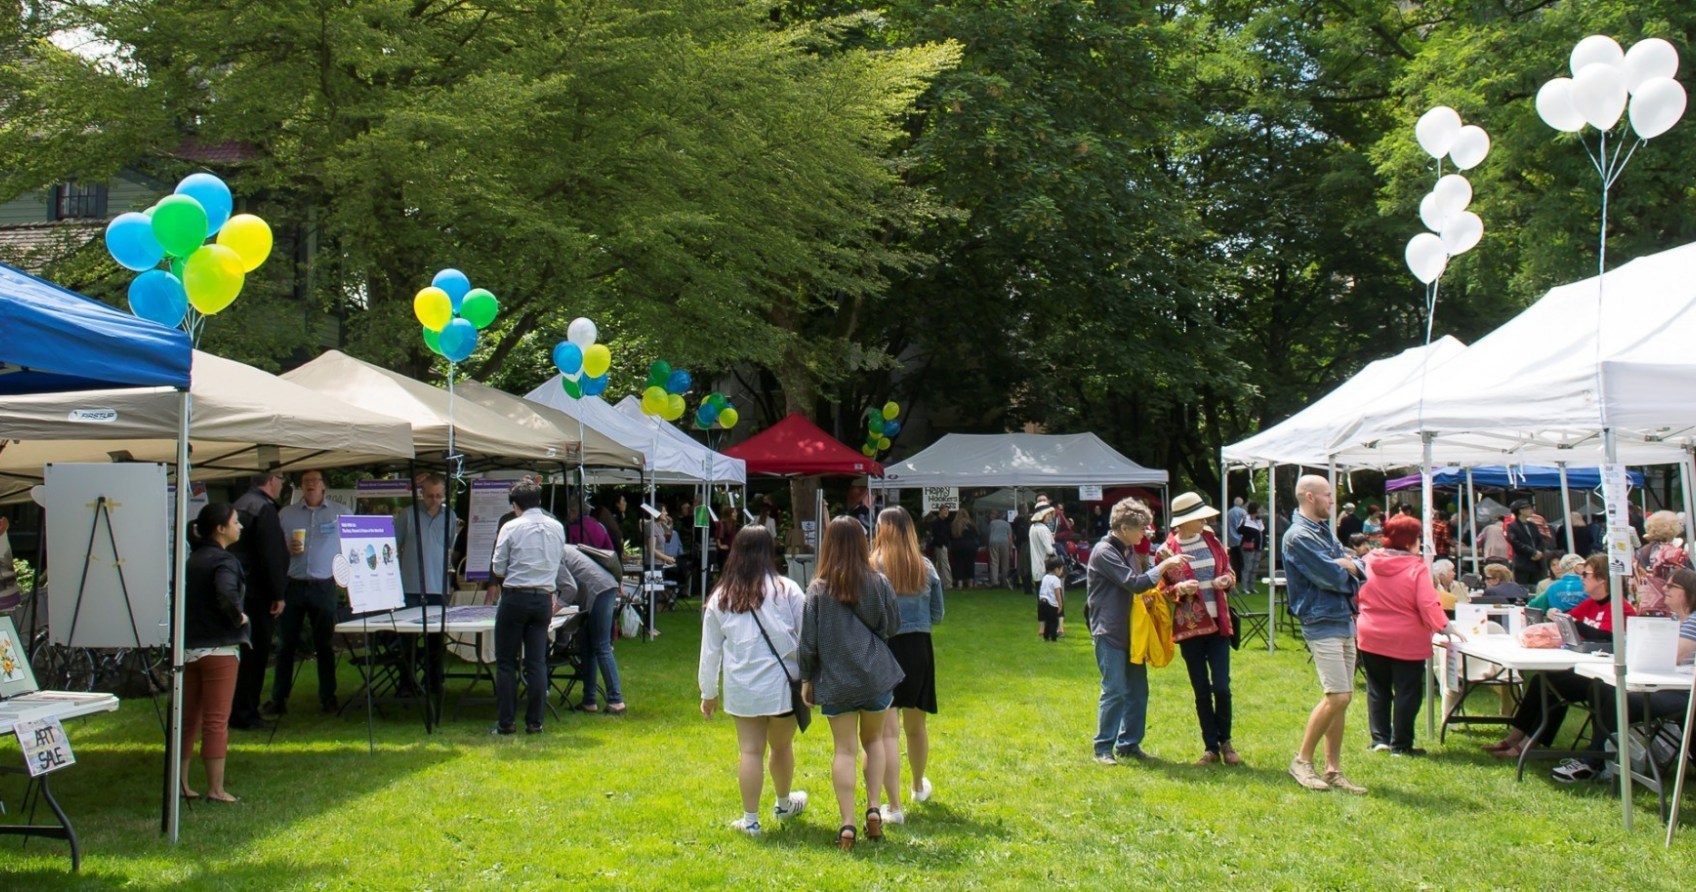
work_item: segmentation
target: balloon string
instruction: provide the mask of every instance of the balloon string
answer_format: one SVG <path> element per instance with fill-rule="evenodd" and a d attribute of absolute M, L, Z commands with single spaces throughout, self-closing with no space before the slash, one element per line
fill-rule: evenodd
<path fill-rule="evenodd" d="M 458 453 L 456 447 L 456 429 L 454 420 L 455 400 L 454 380 L 456 364 L 450 360 L 447 378 L 447 389 L 449 397 L 448 410 L 447 453 L 445 457 L 451 477 L 457 482 L 462 482 L 464 478 L 463 456 Z"/>

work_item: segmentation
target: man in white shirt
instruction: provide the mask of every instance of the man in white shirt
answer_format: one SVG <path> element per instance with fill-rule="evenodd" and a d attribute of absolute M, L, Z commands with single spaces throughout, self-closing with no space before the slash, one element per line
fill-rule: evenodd
<path fill-rule="evenodd" d="M 495 619 L 496 681 L 498 720 L 495 734 L 514 734 L 517 693 L 517 671 L 520 648 L 524 654 L 526 686 L 526 733 L 540 733 L 547 689 L 546 658 L 549 626 L 554 610 L 554 596 L 560 585 L 561 559 L 565 544 L 564 527 L 540 508 L 541 491 L 538 485 L 523 480 L 511 487 L 509 498 L 517 517 L 499 529 L 491 570 L 502 585 Z"/>

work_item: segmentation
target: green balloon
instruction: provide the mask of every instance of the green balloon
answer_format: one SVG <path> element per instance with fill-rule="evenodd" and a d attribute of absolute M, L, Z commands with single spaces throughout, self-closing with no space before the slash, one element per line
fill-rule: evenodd
<path fill-rule="evenodd" d="M 194 253 L 206 240 L 208 222 L 206 212 L 199 202 L 186 195 L 174 194 L 160 200 L 151 219 L 152 230 L 156 239 L 171 256 L 186 257 Z"/>
<path fill-rule="evenodd" d="M 492 293 L 483 288 L 475 288 L 465 294 L 458 312 L 460 316 L 470 322 L 478 329 L 484 329 L 493 322 L 499 311 L 498 301 Z"/>
<path fill-rule="evenodd" d="M 169 265 L 170 272 L 180 280 L 182 279 L 186 262 L 186 257 L 173 257 Z"/>
<path fill-rule="evenodd" d="M 580 399 L 583 395 L 580 383 L 569 378 L 562 376 L 561 378 L 562 386 L 566 394 L 574 399 Z"/>
<path fill-rule="evenodd" d="M 706 402 L 717 409 L 721 409 L 728 405 L 728 400 L 722 393 L 714 391 L 707 397 Z"/>
<path fill-rule="evenodd" d="M 423 341 L 432 352 L 443 356 L 440 341 L 440 334 L 428 328 L 422 328 Z"/>

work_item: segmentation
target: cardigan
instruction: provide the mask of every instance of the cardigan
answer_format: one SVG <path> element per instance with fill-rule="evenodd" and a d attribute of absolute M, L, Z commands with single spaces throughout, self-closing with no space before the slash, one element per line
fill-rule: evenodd
<path fill-rule="evenodd" d="M 806 593 L 798 658 L 802 677 L 813 682 L 814 704 L 850 707 L 872 702 L 890 694 L 905 676 L 885 641 L 899 629 L 899 609 L 893 591 L 885 575 L 869 570 L 870 578 L 854 608 L 841 603 L 825 587 L 821 579 L 815 579 Z"/>

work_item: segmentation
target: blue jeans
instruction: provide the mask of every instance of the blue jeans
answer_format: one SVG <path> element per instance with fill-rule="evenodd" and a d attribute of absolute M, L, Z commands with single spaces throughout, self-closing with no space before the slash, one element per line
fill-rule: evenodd
<path fill-rule="evenodd" d="M 589 615 L 580 632 L 580 648 L 585 660 L 584 705 L 597 704 L 597 668 L 605 683 L 605 702 L 611 706 L 624 703 L 618 669 L 613 653 L 612 635 L 618 597 L 617 589 L 609 589 L 595 598 Z"/>
<path fill-rule="evenodd" d="M 1115 646 L 1099 635 L 1094 640 L 1095 654 L 1102 681 L 1099 705 L 1098 732 L 1094 740 L 1095 755 L 1105 755 L 1116 749 L 1139 746 L 1145 734 L 1148 693 L 1146 665 L 1129 663 L 1127 650 Z"/>
<path fill-rule="evenodd" d="M 1179 642 L 1179 647 L 1186 665 L 1195 700 L 1197 714 L 1205 750 L 1218 754 L 1222 743 L 1231 741 L 1232 709 L 1230 683 L 1230 639 L 1220 634 L 1210 634 Z"/>

